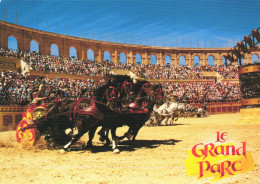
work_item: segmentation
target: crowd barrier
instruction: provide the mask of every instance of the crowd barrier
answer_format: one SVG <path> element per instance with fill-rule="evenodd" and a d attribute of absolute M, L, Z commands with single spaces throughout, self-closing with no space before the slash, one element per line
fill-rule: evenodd
<path fill-rule="evenodd" d="M 0 108 L 0 131 L 4 131 L 17 129 L 16 128 L 17 124 L 22 120 L 22 113 L 27 110 L 26 109 L 25 106 L 11 105 L 13 106 L 5 105 L 1 105 Z"/>
<path fill-rule="evenodd" d="M 26 111 L 26 107 L 24 106 L 12 106 L 5 105 L 1 106 L 0 107 L 0 131 L 13 130 L 15 129 L 17 125 L 22 119 L 22 113 Z M 225 103 L 208 103 L 207 106 L 207 110 L 211 115 L 213 114 L 232 113 L 236 113 L 240 112 L 241 106 L 241 102 L 227 102 Z M 202 107 L 202 104 L 196 103 L 197 104 L 192 104 L 199 108 L 200 107 Z"/>
<path fill-rule="evenodd" d="M 227 102 L 221 103 L 223 102 L 218 102 L 216 103 L 207 103 L 206 108 L 209 114 L 217 114 L 232 113 L 236 113 L 240 112 L 241 106 L 241 102 Z M 195 105 L 197 107 L 202 107 L 202 104 L 196 103 L 198 104 L 192 104 Z"/>
<path fill-rule="evenodd" d="M 16 58 L 12 58 L 3 56 L 0 56 L 0 71 L 6 70 L 19 71 L 20 73 L 21 69 L 21 64 L 20 60 Z"/>
<path fill-rule="evenodd" d="M 99 82 L 101 79 L 103 82 L 104 78 L 100 76 L 88 76 L 84 75 L 68 74 L 60 73 L 50 72 L 38 71 L 34 70 L 30 70 L 29 73 L 31 78 L 34 79 L 38 77 L 43 76 L 49 78 L 60 78 L 64 79 L 77 80 L 86 81 L 88 79 L 93 79 L 97 82 Z"/>

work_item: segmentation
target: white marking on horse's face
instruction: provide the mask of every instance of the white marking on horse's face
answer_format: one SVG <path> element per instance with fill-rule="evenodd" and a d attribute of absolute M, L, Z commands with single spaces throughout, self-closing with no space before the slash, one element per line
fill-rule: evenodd
<path fill-rule="evenodd" d="M 70 128 L 69 128 L 65 130 L 65 134 L 68 135 L 72 133 L 72 129 Z"/>

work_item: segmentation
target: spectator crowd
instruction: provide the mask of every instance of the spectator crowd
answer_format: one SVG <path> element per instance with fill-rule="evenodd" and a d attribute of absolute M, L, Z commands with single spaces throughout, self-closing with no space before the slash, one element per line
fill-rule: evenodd
<path fill-rule="evenodd" d="M 235 84 L 227 82 L 216 83 L 210 82 L 194 82 L 178 83 L 174 83 L 171 82 L 167 83 L 162 83 L 163 89 L 164 89 L 164 93 L 167 97 L 172 99 L 173 98 L 177 101 L 183 102 L 186 103 L 193 103 L 214 102 L 232 102 L 239 101 L 241 100 L 241 96 L 239 84 L 235 83 Z"/>
<path fill-rule="evenodd" d="M 30 78 L 29 73 L 21 74 L 17 72 L 9 71 L 2 71 L 0 79 L 0 104 L 8 104 L 12 103 L 17 104 L 27 104 L 32 101 L 34 97 L 33 95 L 39 91 L 40 86 L 44 86 L 44 92 L 43 97 L 51 96 L 53 94 L 54 96 L 58 95 L 62 97 L 68 97 L 77 98 L 81 96 L 90 97 L 92 96 L 92 92 L 101 85 L 103 84 L 103 81 L 96 82 L 92 79 L 87 79 L 86 81 L 76 80 L 62 79 L 58 78 L 54 79 L 50 79 L 45 77 L 38 77 L 34 79 Z"/>
<path fill-rule="evenodd" d="M 163 66 L 159 65 L 134 65 L 122 63 L 117 64 L 110 62 L 97 63 L 87 60 L 83 60 L 66 57 L 57 56 L 43 55 L 37 52 L 31 52 L 15 51 L 11 49 L 0 49 L 0 55 L 4 56 L 21 58 L 26 61 L 32 70 L 62 73 L 73 74 L 85 75 L 90 76 L 105 76 L 113 69 L 118 69 L 131 70 L 139 76 L 146 79 L 202 79 L 205 77 L 200 73 L 205 71 L 212 72 L 217 72 L 225 78 L 238 78 L 238 65 L 223 66 L 225 65 L 203 66 L 179 66 L 167 65 Z"/>
<path fill-rule="evenodd" d="M 20 58 L 27 62 L 31 69 L 38 71 L 46 71 L 50 72 L 74 74 L 93 76 L 99 76 L 103 77 L 110 73 L 111 69 L 119 69 L 130 70 L 141 77 L 148 79 L 202 79 L 205 77 L 200 73 L 206 71 L 217 72 L 224 77 L 231 78 L 238 78 L 238 66 L 234 65 L 228 66 L 174 66 L 168 65 L 164 66 L 156 65 L 134 65 L 121 63 L 117 64 L 111 62 L 97 63 L 88 60 L 84 60 L 46 55 L 42 55 L 37 52 L 31 52 L 15 51 L 11 49 L 0 49 L 0 55 L 2 56 Z M 59 95 L 66 97 L 74 97 L 85 96 L 90 97 L 93 90 L 102 85 L 103 81 L 99 81 L 97 82 L 92 79 L 88 79 L 85 81 L 78 80 L 60 79 L 61 78 L 52 79 L 44 77 L 31 78 L 28 73 L 22 74 L 11 71 L 2 71 L 0 79 L 0 104 L 7 104 L 11 102 L 19 104 L 25 104 L 32 101 L 34 92 L 38 90 L 40 85 L 44 85 L 46 87 L 45 96 L 49 96 L 50 94 Z M 218 83 L 204 82 L 194 82 L 176 83 L 172 82 L 166 83 L 162 83 L 165 94 L 169 98 L 174 98 L 179 101 L 192 103 L 215 102 L 237 101 L 241 100 L 239 85 L 227 82 Z"/>

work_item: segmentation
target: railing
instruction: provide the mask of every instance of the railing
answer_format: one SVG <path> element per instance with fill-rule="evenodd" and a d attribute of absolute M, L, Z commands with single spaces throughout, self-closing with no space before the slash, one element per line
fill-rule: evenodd
<path fill-rule="evenodd" d="M 211 114 L 217 114 L 232 113 L 236 113 L 240 112 L 241 107 L 241 105 L 242 107 L 241 102 L 227 102 L 221 103 L 223 102 L 219 102 L 215 103 L 208 103 L 206 108 L 210 115 Z M 197 104 L 192 104 L 195 105 L 197 107 L 202 107 L 202 104 L 196 103 Z"/>
<path fill-rule="evenodd" d="M 25 106 L 11 105 L 0 105 L 0 131 L 12 130 L 16 129 L 16 127 L 18 124 L 22 119 L 22 113 L 26 111 L 26 107 Z"/>

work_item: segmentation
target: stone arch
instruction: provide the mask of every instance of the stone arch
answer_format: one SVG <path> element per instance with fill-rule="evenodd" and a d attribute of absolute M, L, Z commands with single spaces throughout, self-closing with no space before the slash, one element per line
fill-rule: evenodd
<path fill-rule="evenodd" d="M 127 62 L 127 58 L 125 53 L 123 52 L 121 52 L 120 55 L 120 63 L 122 63 L 126 64 Z"/>
<path fill-rule="evenodd" d="M 187 65 L 186 61 L 186 57 L 182 55 L 181 56 L 180 54 L 179 59 L 180 66 L 186 66 Z"/>
<path fill-rule="evenodd" d="M 169 55 L 165 55 L 164 59 L 165 63 L 165 65 L 171 65 L 171 56 Z"/>
<path fill-rule="evenodd" d="M 93 50 L 92 49 L 88 49 L 87 52 L 87 60 L 94 61 L 95 61 L 95 55 Z"/>
<path fill-rule="evenodd" d="M 69 52 L 70 58 L 78 58 L 77 53 L 77 51 L 75 47 L 71 46 Z"/>
<path fill-rule="evenodd" d="M 34 52 L 33 51 L 39 52 L 39 45 L 37 41 L 33 40 L 31 40 L 30 45 L 30 52 Z"/>
<path fill-rule="evenodd" d="M 135 63 L 138 64 L 142 64 L 142 58 L 141 54 L 138 54 L 138 52 L 135 56 Z"/>
<path fill-rule="evenodd" d="M 156 55 L 152 54 L 150 56 L 150 64 L 155 65 L 157 64 L 157 59 Z"/>
<path fill-rule="evenodd" d="M 210 55 L 208 57 L 208 65 L 213 66 L 215 65 L 215 60 L 214 56 Z"/>
<path fill-rule="evenodd" d="M 194 62 L 194 66 L 198 65 L 199 67 L 201 65 L 200 58 L 199 56 L 195 55 L 193 59 Z"/>
<path fill-rule="evenodd" d="M 259 55 L 255 53 L 253 54 L 252 55 L 252 63 L 259 63 Z"/>
<path fill-rule="evenodd" d="M 11 35 L 8 37 L 8 49 L 18 50 L 18 42 L 17 38 Z"/>
<path fill-rule="evenodd" d="M 111 61 L 111 55 L 109 51 L 104 51 L 104 61 L 112 62 Z"/>
<path fill-rule="evenodd" d="M 51 53 L 51 55 L 55 56 L 59 56 L 59 48 L 57 44 L 53 43 L 52 43 L 50 47 Z"/>

